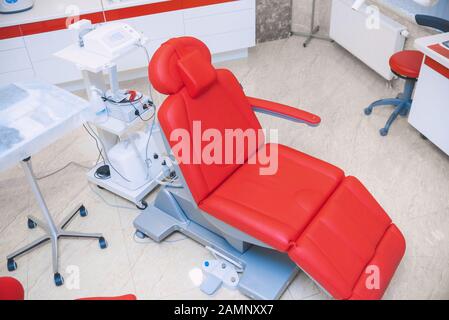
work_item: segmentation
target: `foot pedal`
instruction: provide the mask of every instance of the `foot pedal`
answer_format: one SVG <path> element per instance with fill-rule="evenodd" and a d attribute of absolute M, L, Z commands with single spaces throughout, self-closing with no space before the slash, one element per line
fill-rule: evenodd
<path fill-rule="evenodd" d="M 215 293 L 221 286 L 223 284 L 227 287 L 233 289 L 237 288 L 239 281 L 239 277 L 238 272 L 242 272 L 243 269 L 240 264 L 220 255 L 217 251 L 207 247 L 214 255 L 216 259 L 212 260 L 207 260 L 203 263 L 202 267 L 205 277 L 202 284 L 200 288 L 205 294 L 211 295 Z"/>
<path fill-rule="evenodd" d="M 223 282 L 218 278 L 211 274 L 207 274 L 206 277 L 200 287 L 201 291 L 207 294 L 208 295 L 213 295 L 221 286 Z"/>

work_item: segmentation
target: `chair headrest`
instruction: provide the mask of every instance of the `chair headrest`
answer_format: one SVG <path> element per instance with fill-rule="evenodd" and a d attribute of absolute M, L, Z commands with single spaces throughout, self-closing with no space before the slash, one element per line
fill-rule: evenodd
<path fill-rule="evenodd" d="M 211 53 L 205 44 L 196 38 L 190 37 L 181 37 L 172 39 L 164 43 L 154 54 L 149 65 L 149 78 L 154 88 L 161 93 L 169 95 L 177 93 L 185 86 L 189 94 L 193 98 L 204 92 L 216 79 L 216 71 L 211 62 Z"/>

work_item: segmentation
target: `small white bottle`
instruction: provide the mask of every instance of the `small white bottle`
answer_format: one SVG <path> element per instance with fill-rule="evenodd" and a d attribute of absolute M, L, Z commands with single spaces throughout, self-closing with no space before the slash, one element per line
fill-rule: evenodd
<path fill-rule="evenodd" d="M 105 102 L 102 97 L 101 92 L 100 90 L 95 87 L 91 87 L 91 96 L 90 103 L 92 112 L 93 122 L 99 123 L 107 120 L 108 116 Z"/>

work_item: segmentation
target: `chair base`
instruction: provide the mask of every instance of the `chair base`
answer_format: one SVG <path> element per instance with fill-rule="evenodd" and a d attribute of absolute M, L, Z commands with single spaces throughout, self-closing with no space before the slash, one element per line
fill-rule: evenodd
<path fill-rule="evenodd" d="M 31 167 L 30 158 L 23 160 L 22 165 L 26 175 L 46 222 L 32 216 L 28 216 L 27 224 L 29 229 L 33 229 L 37 227 L 41 228 L 45 234 L 29 244 L 15 251 L 7 256 L 7 269 L 11 272 L 17 269 L 17 264 L 14 260 L 18 257 L 28 253 L 47 242 L 51 242 L 52 252 L 52 261 L 55 286 L 60 286 L 65 282 L 59 271 L 59 263 L 58 242 L 60 238 L 98 239 L 99 243 L 101 249 L 105 249 L 107 245 L 105 238 L 99 233 L 84 233 L 65 230 L 78 213 L 83 217 L 87 216 L 87 209 L 81 204 L 73 211 L 57 226 L 55 224 L 50 214 L 36 180 Z"/>
<path fill-rule="evenodd" d="M 223 237 L 187 217 L 184 213 L 185 207 L 181 207 L 183 202 L 180 194 L 174 194 L 166 189 L 159 192 L 155 202 L 139 215 L 135 220 L 136 235 L 140 238 L 148 237 L 158 243 L 162 241 L 174 232 L 180 232 L 203 245 L 226 261 L 237 264 L 242 267 L 236 287 L 241 293 L 251 298 L 259 300 L 270 300 L 279 299 L 283 293 L 294 279 L 299 271 L 297 265 L 285 254 L 274 250 L 253 245 L 243 252 L 237 250 Z M 260 281 L 260 279 L 268 279 L 271 281 Z M 216 288 L 209 293 L 215 293 Z"/>
<path fill-rule="evenodd" d="M 416 79 L 407 79 L 405 85 L 404 92 L 399 94 L 397 98 L 382 99 L 374 102 L 364 110 L 365 115 L 370 115 L 374 108 L 381 106 L 396 106 L 393 112 L 387 121 L 385 126 L 379 130 L 380 135 L 384 136 L 388 135 L 391 126 L 396 119 L 400 115 L 406 117 L 409 113 L 412 103 L 412 96 L 416 81 Z"/>
<path fill-rule="evenodd" d="M 52 249 L 52 260 L 55 285 L 60 286 L 65 282 L 59 271 L 58 267 L 59 263 L 58 242 L 60 238 L 96 239 L 98 239 L 101 250 L 107 248 L 107 243 L 104 237 L 99 233 L 83 233 L 65 230 L 71 221 L 75 218 L 78 213 L 83 217 L 87 215 L 87 211 L 83 205 L 79 205 L 71 214 L 66 217 L 56 230 L 56 232 L 52 232 L 50 227 L 42 221 L 32 216 L 28 216 L 28 227 L 31 229 L 38 227 L 45 231 L 45 235 L 40 237 L 29 244 L 19 249 L 7 256 L 7 266 L 9 271 L 13 271 L 17 269 L 17 264 L 15 261 L 16 258 L 30 252 L 44 244 L 50 242 Z"/>

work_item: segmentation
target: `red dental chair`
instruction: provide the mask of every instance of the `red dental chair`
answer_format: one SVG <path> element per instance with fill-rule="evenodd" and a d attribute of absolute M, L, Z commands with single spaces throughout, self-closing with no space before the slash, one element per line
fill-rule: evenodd
<path fill-rule="evenodd" d="M 330 164 L 283 145 L 265 144 L 263 139 L 245 151 L 245 160 L 243 164 L 200 164 L 180 162 L 182 177 L 189 189 L 195 203 L 205 213 L 256 239 L 271 248 L 284 253 L 333 297 L 337 299 L 381 299 L 405 252 L 405 239 L 382 208 L 363 185 L 355 177 L 346 177 L 342 170 Z M 314 126 L 320 123 L 320 117 L 304 111 L 280 104 L 246 96 L 234 75 L 226 69 L 215 69 L 211 63 L 211 54 L 205 44 L 195 38 L 185 37 L 170 40 L 161 46 L 154 55 L 149 67 L 149 77 L 155 89 L 168 96 L 158 112 L 159 123 L 172 149 L 178 142 L 170 140 L 170 136 L 177 129 L 182 128 L 193 134 L 193 121 L 201 121 L 201 131 L 213 128 L 225 135 L 225 129 L 260 130 L 261 126 L 254 112 L 261 112 Z M 261 164 L 251 159 L 274 147 L 278 147 L 278 171 L 272 175 L 260 175 Z"/>
<path fill-rule="evenodd" d="M 24 293 L 24 289 L 21 283 L 17 279 L 10 277 L 0 277 L 0 301 L 5 300 L 24 300 L 25 295 Z M 77 300 L 137 300 L 136 296 L 132 294 L 127 295 L 111 297 L 100 297 L 82 298 Z"/>

